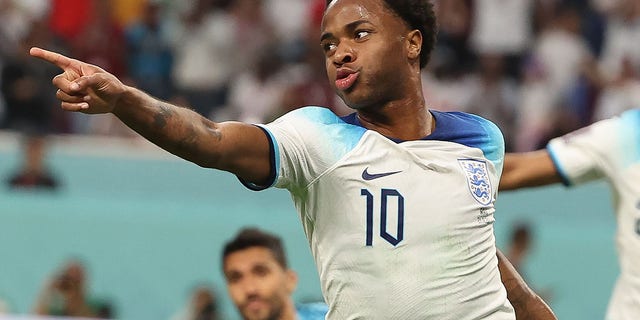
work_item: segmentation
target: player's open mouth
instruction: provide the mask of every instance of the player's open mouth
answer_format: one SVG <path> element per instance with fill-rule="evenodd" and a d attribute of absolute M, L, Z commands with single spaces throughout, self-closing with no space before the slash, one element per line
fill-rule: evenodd
<path fill-rule="evenodd" d="M 342 91 L 345 90 L 349 89 L 354 84 L 358 77 L 359 73 L 354 71 L 348 70 L 339 70 L 337 73 L 336 78 L 335 85 L 337 89 Z"/>

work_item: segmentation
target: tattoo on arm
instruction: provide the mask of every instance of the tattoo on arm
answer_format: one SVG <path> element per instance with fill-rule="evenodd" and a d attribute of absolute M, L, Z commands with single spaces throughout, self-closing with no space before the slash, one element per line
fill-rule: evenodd
<path fill-rule="evenodd" d="M 156 114 L 154 116 L 154 121 L 153 125 L 156 127 L 163 129 L 165 128 L 167 124 L 167 120 L 173 116 L 175 112 L 168 106 L 163 104 L 162 104 L 158 106 L 158 107 L 160 111 Z"/>

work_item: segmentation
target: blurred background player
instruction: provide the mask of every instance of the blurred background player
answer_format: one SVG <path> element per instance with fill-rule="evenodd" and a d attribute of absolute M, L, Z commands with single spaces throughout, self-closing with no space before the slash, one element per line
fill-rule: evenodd
<path fill-rule="evenodd" d="M 499 185 L 500 190 L 510 190 L 519 188 L 539 186 L 561 182 L 568 186 L 576 185 L 599 179 L 605 180 L 612 190 L 617 226 L 616 242 L 619 256 L 620 274 L 616 283 L 608 308 L 606 320 L 628 320 L 637 319 L 640 314 L 640 198 L 640 127 L 640 109 L 632 109 L 617 117 L 600 121 L 581 129 L 550 141 L 546 149 L 525 153 L 506 154 L 503 175 Z"/>
<path fill-rule="evenodd" d="M 38 315 L 43 315 L 108 319 L 113 318 L 113 311 L 109 304 L 90 297 L 88 291 L 86 268 L 82 262 L 75 259 L 65 262 L 61 270 L 54 274 L 51 280 L 47 281 L 39 294 L 34 306 L 33 312 Z"/>
<path fill-rule="evenodd" d="M 171 320 L 219 320 L 222 318 L 220 317 L 217 297 L 212 287 L 208 285 L 198 285 L 193 291 L 185 308 L 171 318 Z"/>
<path fill-rule="evenodd" d="M 522 267 L 528 255 L 529 255 L 532 244 L 532 234 L 531 226 L 525 223 L 521 223 L 513 227 L 511 235 L 511 242 L 510 242 L 506 252 L 506 256 L 515 269 L 522 275 L 523 271 Z"/>
<path fill-rule="evenodd" d="M 295 304 L 292 297 L 298 282 L 297 273 L 288 267 L 285 251 L 281 239 L 276 235 L 254 228 L 248 228 L 239 231 L 237 235 L 225 245 L 222 258 L 222 267 L 227 284 L 227 290 L 238 311 L 245 320 L 324 320 L 328 309 L 324 303 L 304 304 Z"/>

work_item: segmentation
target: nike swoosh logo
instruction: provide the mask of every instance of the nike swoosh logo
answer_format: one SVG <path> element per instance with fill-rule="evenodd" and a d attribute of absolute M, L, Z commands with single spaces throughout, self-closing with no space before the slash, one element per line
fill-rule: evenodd
<path fill-rule="evenodd" d="M 367 181 L 376 179 L 388 176 L 402 172 L 403 171 L 398 171 L 388 172 L 382 173 L 372 174 L 368 172 L 368 166 L 362 173 L 362 178 Z"/>

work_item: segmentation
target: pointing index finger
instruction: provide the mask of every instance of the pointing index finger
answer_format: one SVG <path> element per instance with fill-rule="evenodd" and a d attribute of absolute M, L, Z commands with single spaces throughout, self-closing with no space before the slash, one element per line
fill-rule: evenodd
<path fill-rule="evenodd" d="M 58 53 L 42 49 L 37 47 L 30 48 L 30 55 L 37 58 L 47 61 L 55 65 L 64 70 L 70 67 L 74 60 Z"/>

